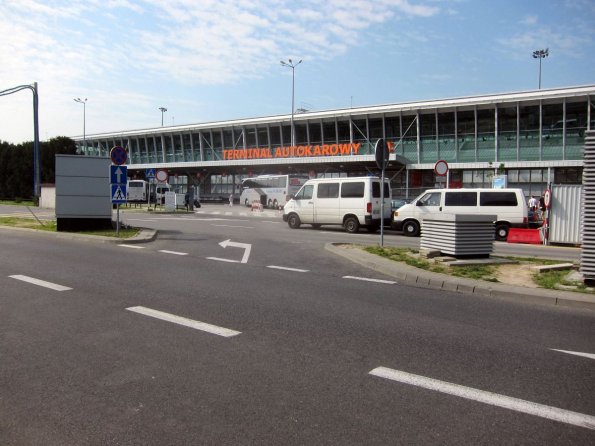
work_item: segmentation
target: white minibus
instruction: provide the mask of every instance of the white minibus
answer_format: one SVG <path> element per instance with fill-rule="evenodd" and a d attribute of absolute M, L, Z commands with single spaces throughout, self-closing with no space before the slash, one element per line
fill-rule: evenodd
<path fill-rule="evenodd" d="M 393 214 L 392 229 L 403 231 L 404 235 L 411 236 L 420 236 L 423 218 L 430 215 L 434 216 L 441 213 L 475 215 L 497 215 L 495 223 L 496 240 L 506 241 L 510 227 L 528 228 L 528 211 L 524 194 L 522 189 L 499 189 L 471 188 L 469 189 L 435 189 L 427 190 L 411 202 L 400 207 Z"/>
<path fill-rule="evenodd" d="M 355 233 L 363 226 L 373 233 L 379 229 L 382 221 L 385 225 L 390 225 L 391 203 L 391 191 L 387 180 L 384 185 L 384 218 L 381 218 L 381 196 L 380 179 L 376 177 L 347 177 L 343 178 L 313 179 L 307 181 L 298 192 L 284 207 L 283 219 L 293 229 L 299 228 L 301 224 L 309 224 L 316 229 L 322 225 L 341 225 L 348 233 Z"/>

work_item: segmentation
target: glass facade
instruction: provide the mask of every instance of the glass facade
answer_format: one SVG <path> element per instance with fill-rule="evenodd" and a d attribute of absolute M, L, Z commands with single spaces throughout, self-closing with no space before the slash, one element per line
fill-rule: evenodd
<path fill-rule="evenodd" d="M 547 94 L 547 90 L 531 95 L 514 94 L 449 102 L 440 100 L 440 106 L 433 107 L 429 104 L 378 107 L 341 111 L 334 116 L 315 112 L 301 113 L 294 116 L 295 146 L 299 147 L 359 144 L 358 155 L 374 154 L 374 144 L 378 138 L 385 138 L 391 151 L 420 166 L 421 173 L 409 172 L 411 178 L 403 179 L 403 172 L 393 176 L 393 183 L 410 187 L 435 187 L 437 181 L 432 170 L 435 161 L 442 159 L 450 163 L 493 163 L 536 162 L 551 163 L 582 160 L 585 131 L 595 129 L 595 87 L 582 94 Z M 140 132 L 130 136 L 119 134 L 97 137 L 87 136 L 85 148 L 80 137 L 76 140 L 80 153 L 107 157 L 111 148 L 119 144 L 129 151 L 129 166 L 170 163 L 203 163 L 229 160 L 224 152 L 234 150 L 240 154 L 235 159 L 250 159 L 249 149 L 272 150 L 291 147 L 291 126 L 289 120 L 254 119 L 254 124 L 236 122 L 220 123 L 211 128 L 185 126 L 183 130 L 164 128 L 160 131 Z M 456 184 L 464 187 L 491 185 L 490 174 L 494 168 L 470 168 L 451 172 Z M 509 186 L 544 185 L 547 181 L 540 169 L 507 169 Z M 234 170 L 226 166 L 211 180 L 214 190 L 230 194 L 236 187 L 240 172 L 225 176 L 223 170 Z M 579 174 L 561 164 L 560 178 L 581 180 Z"/>

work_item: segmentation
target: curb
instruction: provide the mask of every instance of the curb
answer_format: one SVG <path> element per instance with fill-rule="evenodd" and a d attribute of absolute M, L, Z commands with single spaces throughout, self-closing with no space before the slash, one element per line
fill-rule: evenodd
<path fill-rule="evenodd" d="M 0 225 L 0 230 L 6 229 L 5 230 L 26 232 L 38 234 L 48 234 L 58 238 L 83 240 L 104 243 L 116 243 L 133 244 L 154 241 L 158 234 L 157 230 L 141 228 L 138 234 L 133 237 L 126 239 L 113 237 L 99 236 L 84 234 L 80 234 L 68 232 L 53 232 L 27 228 L 20 228 Z"/>
<path fill-rule="evenodd" d="M 518 286 L 467 279 L 427 271 L 377 256 L 364 251 L 361 246 L 339 243 L 327 243 L 324 248 L 333 253 L 363 266 L 399 280 L 404 284 L 421 288 L 448 291 L 507 300 L 520 301 L 525 303 L 542 304 L 595 310 L 595 296 L 567 291 L 538 288 L 527 288 Z"/>

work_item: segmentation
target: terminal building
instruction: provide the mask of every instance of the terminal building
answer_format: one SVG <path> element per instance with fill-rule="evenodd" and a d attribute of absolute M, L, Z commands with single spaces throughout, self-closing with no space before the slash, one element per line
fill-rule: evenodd
<path fill-rule="evenodd" d="M 527 196 L 542 194 L 549 184 L 582 184 L 584 135 L 587 130 L 595 130 L 595 85 L 411 102 L 322 111 L 298 111 L 293 114 L 103 133 L 74 138 L 80 154 L 108 156 L 112 147 L 121 146 L 127 149 L 129 177 L 143 179 L 148 168 L 168 171 L 170 185 L 181 194 L 193 185 L 200 197 L 207 199 L 239 194 L 242 179 L 263 174 L 300 173 L 315 177 L 380 175 L 374 156 L 375 143 L 382 137 L 391 152 L 385 174 L 390 179 L 394 197 L 414 197 L 427 188 L 442 187 L 453 187 L 492 187 L 494 177 L 506 178 L 507 187 L 521 187 Z M 437 175 L 434 169 L 439 159 L 448 163 L 448 176 Z"/>

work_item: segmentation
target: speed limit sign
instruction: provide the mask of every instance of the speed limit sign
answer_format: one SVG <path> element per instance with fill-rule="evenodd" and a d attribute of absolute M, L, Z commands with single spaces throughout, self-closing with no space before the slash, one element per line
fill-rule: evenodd
<path fill-rule="evenodd" d="M 549 209 L 551 205 L 551 191 L 552 190 L 548 189 L 544 192 L 544 203 L 547 209 Z"/>

